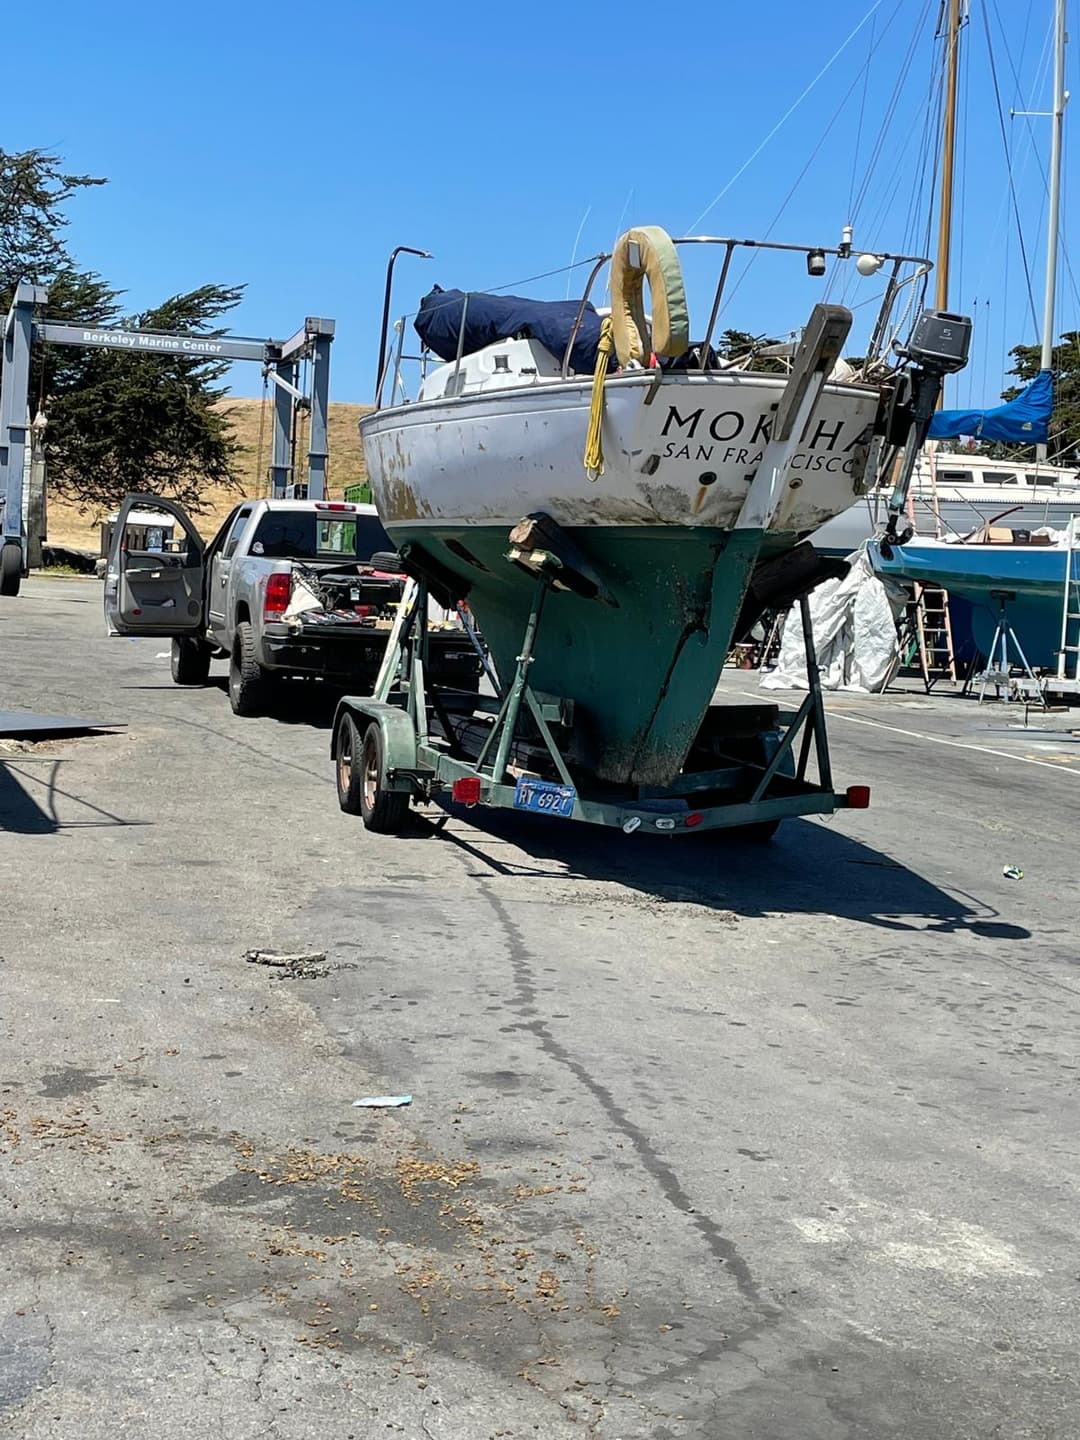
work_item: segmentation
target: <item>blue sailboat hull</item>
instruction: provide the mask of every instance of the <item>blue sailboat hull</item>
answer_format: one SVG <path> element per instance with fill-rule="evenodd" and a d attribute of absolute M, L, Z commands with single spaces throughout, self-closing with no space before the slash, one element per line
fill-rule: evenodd
<path fill-rule="evenodd" d="M 1007 602 L 1007 618 L 1032 668 L 1056 669 L 1060 637 L 1067 551 L 1059 548 L 1030 545 L 965 545 L 918 539 L 895 549 L 892 559 L 884 559 L 876 542 L 870 544 L 868 554 L 875 571 L 883 576 L 935 584 L 971 606 L 971 626 L 974 639 L 983 656 L 988 655 L 1000 612 L 1000 602 L 990 592 L 1002 590 L 1012 597 Z"/>

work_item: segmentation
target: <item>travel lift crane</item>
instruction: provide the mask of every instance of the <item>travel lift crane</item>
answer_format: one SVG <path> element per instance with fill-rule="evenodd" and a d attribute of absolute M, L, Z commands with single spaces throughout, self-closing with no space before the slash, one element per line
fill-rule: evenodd
<path fill-rule="evenodd" d="M 0 595 L 16 595 L 28 564 L 24 517 L 24 469 L 27 457 L 31 347 L 33 343 L 113 349 L 138 354 L 163 354 L 220 360 L 258 362 L 274 388 L 272 461 L 270 467 L 271 493 L 274 498 L 301 497 L 324 499 L 328 453 L 327 434 L 330 346 L 336 329 L 334 320 L 309 316 L 291 338 L 281 341 L 239 337 L 157 332 L 63 323 L 37 318 L 49 298 L 47 289 L 22 281 L 18 286 L 3 329 L 3 370 L 0 382 Z M 307 486 L 290 481 L 297 406 L 310 410 Z M 298 367 L 303 360 L 310 361 L 310 384 L 307 396 L 297 387 Z"/>

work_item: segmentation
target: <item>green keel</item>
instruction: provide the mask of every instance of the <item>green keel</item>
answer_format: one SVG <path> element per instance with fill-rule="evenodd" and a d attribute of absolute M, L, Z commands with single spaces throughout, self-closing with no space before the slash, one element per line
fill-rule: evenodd
<path fill-rule="evenodd" d="M 659 527 L 568 527 L 569 533 L 609 586 L 619 608 L 556 590 L 546 600 L 535 657 L 528 679 L 531 688 L 575 701 L 573 761 L 603 781 L 658 786 L 669 785 L 681 768 L 720 678 L 736 619 L 764 539 L 762 531 Z M 414 542 L 469 585 L 468 600 L 504 682 L 512 676 L 535 593 L 536 580 L 507 561 L 508 527 L 438 527 L 429 522 L 390 524 L 394 543 Z"/>

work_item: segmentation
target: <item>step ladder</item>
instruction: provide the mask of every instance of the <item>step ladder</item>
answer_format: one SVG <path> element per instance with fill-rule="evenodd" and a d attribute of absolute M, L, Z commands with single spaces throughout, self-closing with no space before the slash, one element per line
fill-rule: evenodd
<path fill-rule="evenodd" d="M 1080 515 L 1072 514 L 1066 528 L 1064 585 L 1062 609 L 1061 642 L 1059 647 L 1055 690 L 1065 693 L 1080 693 Z"/>
<path fill-rule="evenodd" d="M 948 595 L 942 587 L 924 582 L 914 582 L 913 632 L 920 671 L 927 694 L 940 679 L 956 684 L 957 674 Z M 927 452 L 930 486 L 930 511 L 933 518 L 935 538 L 942 539 L 942 530 L 937 483 L 936 445 L 929 445 Z M 908 493 L 908 516 L 913 528 L 917 528 L 913 493 Z"/>
<path fill-rule="evenodd" d="M 933 584 L 916 581 L 914 585 L 914 635 L 920 671 L 927 694 L 939 680 L 958 681 L 947 591 Z"/>

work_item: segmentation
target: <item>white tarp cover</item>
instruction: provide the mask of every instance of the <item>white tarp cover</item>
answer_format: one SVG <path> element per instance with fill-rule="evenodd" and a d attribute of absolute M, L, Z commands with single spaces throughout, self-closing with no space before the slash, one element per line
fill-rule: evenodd
<path fill-rule="evenodd" d="M 851 569 L 845 579 L 827 581 L 810 593 L 809 607 L 823 689 L 866 693 L 882 691 L 893 675 L 898 652 L 897 619 L 907 599 L 906 589 L 894 582 L 881 580 L 874 574 L 863 546 L 851 559 Z M 800 607 L 796 606 L 787 614 L 777 666 L 762 678 L 759 686 L 766 689 L 809 689 Z"/>

